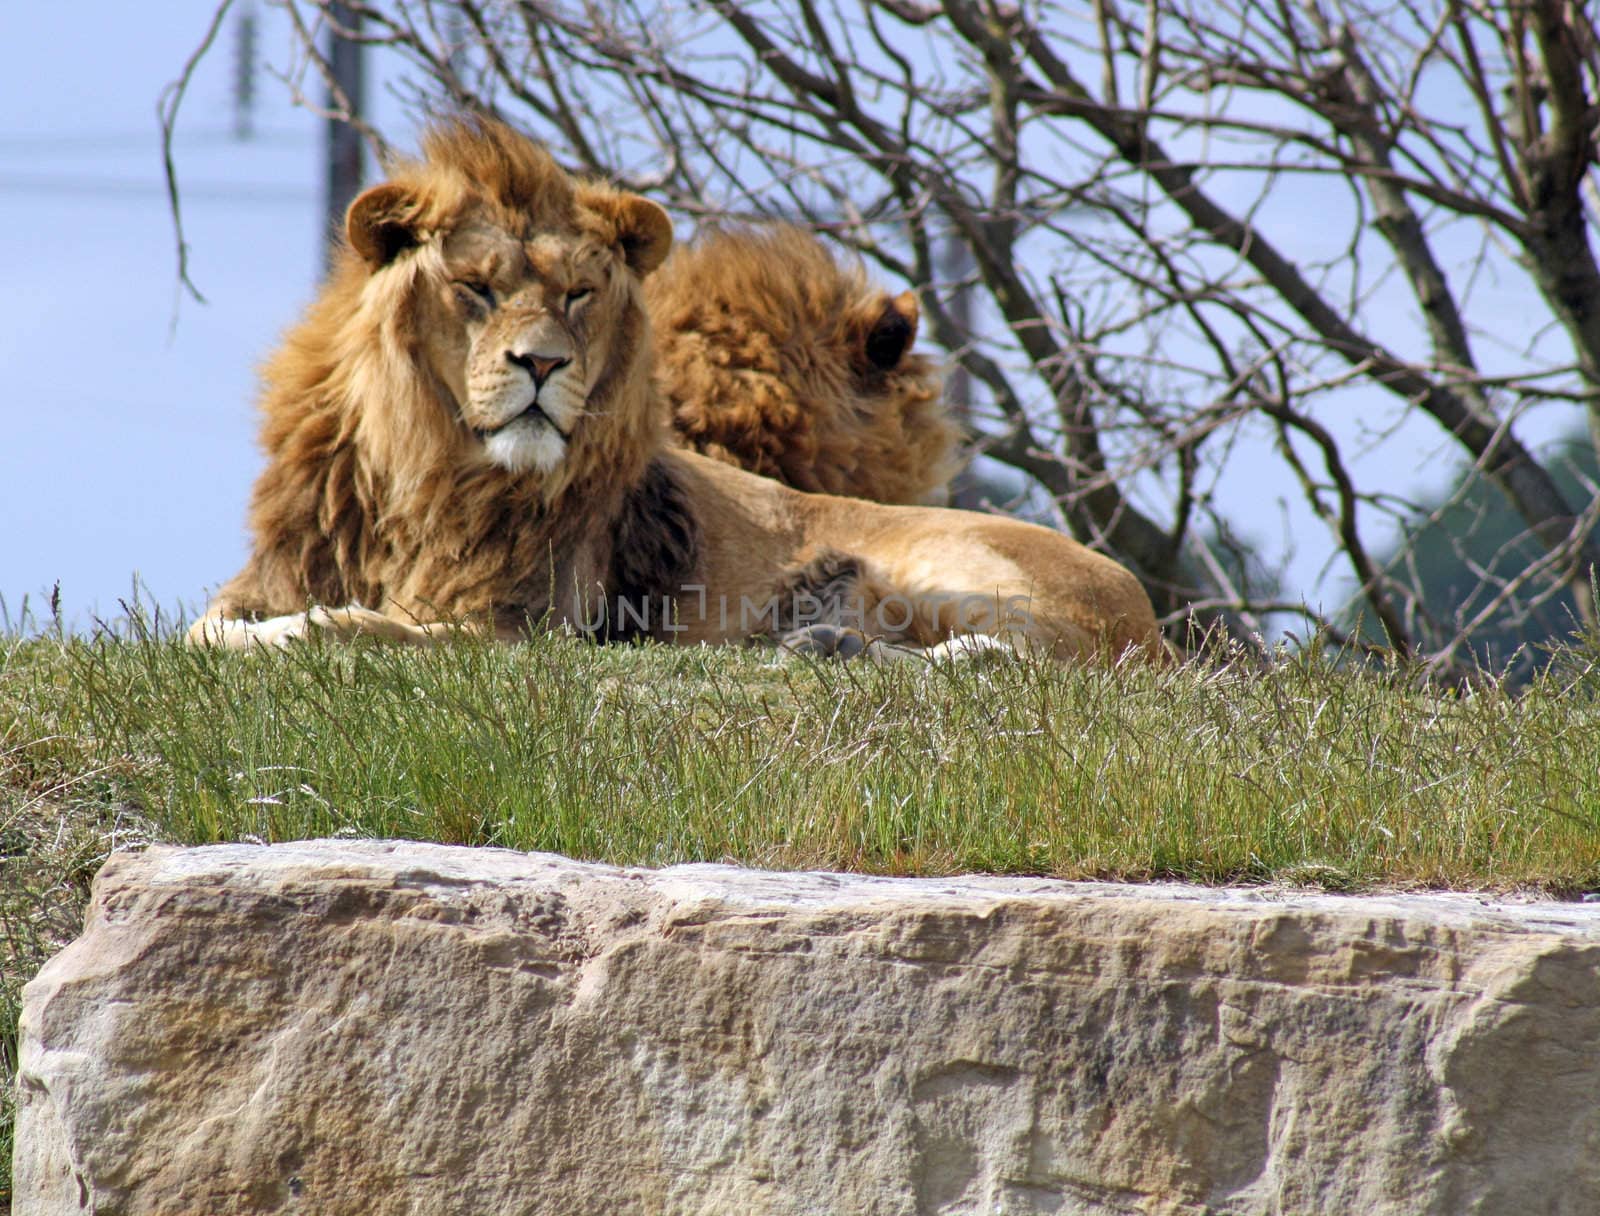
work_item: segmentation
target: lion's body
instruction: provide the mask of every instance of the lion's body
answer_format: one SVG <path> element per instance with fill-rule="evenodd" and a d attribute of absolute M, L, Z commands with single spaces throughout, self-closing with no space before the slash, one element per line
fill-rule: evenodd
<path fill-rule="evenodd" d="M 891 506 L 831 495 L 808 494 L 688 452 L 673 452 L 660 461 L 693 509 L 704 543 L 692 581 L 710 591 L 706 609 L 680 596 L 676 622 L 684 642 L 734 643 L 764 628 L 779 635 L 813 622 L 846 624 L 898 643 L 929 647 L 962 632 L 994 634 L 1035 643 L 1063 658 L 1158 647 L 1153 618 L 1145 592 L 1123 567 L 1046 528 L 1002 517 L 934 507 Z M 763 623 L 757 615 L 763 605 L 771 614 Z"/>
<path fill-rule="evenodd" d="M 673 430 L 691 449 L 804 490 L 906 504 L 940 502 L 957 467 L 960 432 L 945 407 L 939 371 L 932 360 L 913 351 L 920 311 L 911 292 L 895 298 L 869 284 L 859 268 L 845 268 L 809 231 L 777 224 L 766 228 L 712 229 L 674 252 L 645 285 L 655 337 L 657 383 L 669 407 Z"/>
<path fill-rule="evenodd" d="M 278 640 L 314 628 L 422 641 L 437 636 L 432 621 L 490 630 L 506 639 L 554 622 L 608 635 L 722 643 L 841 621 L 892 641 L 926 648 L 965 631 L 1025 640 L 1061 656 L 1162 652 L 1149 602 L 1135 579 L 1115 563 L 1050 530 L 996 517 L 806 493 L 671 444 L 664 433 L 662 405 L 651 382 L 650 334 L 641 283 L 667 252 L 671 228 L 659 207 L 605 185 L 572 180 L 538 147 L 497 124 L 450 126 L 427 137 L 425 162 L 407 165 L 351 205 L 348 250 L 316 303 L 265 369 L 263 442 L 268 460 L 251 502 L 252 553 L 245 569 L 225 586 L 191 636 L 234 646 Z"/>

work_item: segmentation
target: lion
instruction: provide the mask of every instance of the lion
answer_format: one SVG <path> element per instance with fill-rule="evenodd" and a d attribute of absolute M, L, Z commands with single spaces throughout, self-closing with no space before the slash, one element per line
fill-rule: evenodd
<path fill-rule="evenodd" d="M 845 268 L 810 231 L 782 225 L 709 229 L 679 248 L 646 280 L 645 296 L 655 335 L 656 381 L 670 408 L 674 433 L 692 449 L 801 489 L 902 504 L 942 504 L 959 465 L 960 430 L 945 408 L 940 371 L 932 359 L 913 351 L 921 311 L 913 292 L 893 296 L 869 283 L 859 267 Z"/>
<path fill-rule="evenodd" d="M 652 335 L 643 284 L 670 251 L 673 225 L 659 205 L 609 183 L 572 177 L 542 147 L 497 121 L 464 118 L 428 130 L 419 160 L 395 164 L 389 180 L 360 194 L 347 211 L 344 248 L 319 295 L 264 368 L 262 443 L 267 457 L 250 502 L 251 555 L 190 630 L 193 641 L 234 647 L 279 643 L 315 632 L 429 644 L 464 629 L 511 642 L 540 629 L 569 628 L 599 639 L 725 644 L 772 636 L 821 652 L 953 655 L 981 648 L 1029 649 L 1069 660 L 1164 655 L 1150 603 L 1138 581 L 1119 564 L 1050 529 L 1001 517 L 805 492 L 671 443 L 653 375 Z"/>

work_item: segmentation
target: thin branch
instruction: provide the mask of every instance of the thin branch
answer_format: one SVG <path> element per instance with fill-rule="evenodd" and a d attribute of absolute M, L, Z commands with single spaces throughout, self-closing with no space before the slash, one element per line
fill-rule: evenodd
<path fill-rule="evenodd" d="M 195 301 L 204 304 L 206 300 L 189 275 L 189 246 L 184 234 L 177 174 L 173 154 L 173 141 L 178 114 L 186 91 L 200 62 L 210 50 L 235 0 L 221 0 L 212 15 L 206 31 L 200 43 L 187 59 L 178 77 L 164 88 L 158 101 L 157 110 L 162 136 L 161 141 L 164 175 L 170 212 L 173 220 L 177 254 L 177 275 L 180 289 L 187 290 Z M 174 331 L 177 323 L 177 304 L 175 300 L 170 326 Z"/>

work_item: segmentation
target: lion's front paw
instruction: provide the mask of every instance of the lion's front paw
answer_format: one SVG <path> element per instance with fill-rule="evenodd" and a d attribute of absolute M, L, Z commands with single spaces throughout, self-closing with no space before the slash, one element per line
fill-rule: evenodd
<path fill-rule="evenodd" d="M 911 647 L 875 640 L 868 645 L 865 652 L 868 658 L 880 664 L 918 660 L 931 665 L 999 661 L 1016 657 L 1017 651 L 1006 640 L 983 634 L 957 635 L 934 646 L 926 648 Z"/>
<path fill-rule="evenodd" d="M 779 639 L 779 650 L 786 655 L 800 655 L 813 658 L 829 658 L 852 659 L 868 651 L 878 643 L 871 642 L 858 630 L 831 624 L 815 624 L 791 631 Z"/>
<path fill-rule="evenodd" d="M 332 608 L 318 605 L 300 615 L 300 624 L 289 627 L 286 641 L 318 635 L 331 641 L 350 642 L 359 639 L 405 643 L 428 644 L 440 639 L 446 631 L 443 625 L 416 625 L 391 619 L 374 610 L 355 605 Z"/>
<path fill-rule="evenodd" d="M 307 620 L 308 613 L 298 613 L 256 621 L 212 616 L 195 623 L 189 631 L 188 638 L 191 644 L 231 649 L 249 649 L 261 647 L 280 647 L 304 637 L 311 627 Z"/>
<path fill-rule="evenodd" d="M 324 623 L 314 618 L 321 609 L 314 609 L 310 611 L 269 618 L 255 622 L 242 623 L 245 627 L 244 646 L 249 647 L 261 647 L 284 648 L 305 640 L 321 631 Z"/>
<path fill-rule="evenodd" d="M 952 637 L 922 653 L 924 657 L 933 662 L 951 662 L 994 661 L 1015 658 L 1018 652 L 1012 645 L 1003 639 L 985 634 L 966 634 Z"/>
<path fill-rule="evenodd" d="M 233 649 L 284 648 L 317 636 L 345 642 L 371 629 L 370 617 L 382 618 L 355 608 L 331 609 L 316 605 L 307 611 L 255 620 L 206 618 L 190 630 L 191 641 Z"/>

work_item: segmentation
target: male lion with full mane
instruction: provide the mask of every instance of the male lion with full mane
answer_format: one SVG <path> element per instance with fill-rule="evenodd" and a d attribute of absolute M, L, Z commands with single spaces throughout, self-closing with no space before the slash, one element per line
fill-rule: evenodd
<path fill-rule="evenodd" d="M 942 503 L 959 464 L 960 431 L 946 410 L 935 361 L 912 351 L 921 311 L 911 291 L 894 297 L 868 283 L 859 267 L 843 267 L 811 232 L 788 225 L 710 229 L 674 252 L 646 281 L 645 296 L 655 336 L 656 381 L 665 398 L 676 437 L 695 450 L 807 491 L 841 494 L 898 504 Z"/>
<path fill-rule="evenodd" d="M 461 627 L 509 640 L 562 624 L 599 636 L 726 644 L 758 636 L 800 637 L 802 649 L 896 655 L 1012 645 L 1071 659 L 1164 654 L 1150 604 L 1136 579 L 1116 563 L 1049 529 L 989 515 L 805 493 L 671 443 L 653 376 L 652 338 L 642 283 L 670 250 L 672 225 L 659 205 L 605 183 L 574 179 L 541 147 L 498 122 L 465 119 L 429 131 L 420 161 L 397 164 L 389 180 L 357 197 L 346 216 L 347 245 L 321 294 L 266 367 L 262 440 L 268 459 L 251 501 L 252 556 L 191 630 L 193 640 L 233 646 L 278 642 L 310 632 L 428 642 Z"/>

